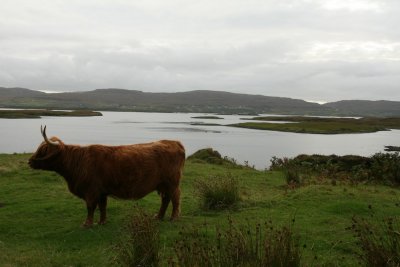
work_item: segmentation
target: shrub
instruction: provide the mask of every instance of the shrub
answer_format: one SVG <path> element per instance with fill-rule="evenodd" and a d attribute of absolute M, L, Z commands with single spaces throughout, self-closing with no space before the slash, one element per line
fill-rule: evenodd
<path fill-rule="evenodd" d="M 196 182 L 196 192 L 200 199 L 200 205 L 202 209 L 207 210 L 219 210 L 231 208 L 235 206 L 240 200 L 239 189 L 239 183 L 237 179 L 230 174 L 225 175 L 220 175 L 212 176 L 204 180 L 200 180 Z"/>
<path fill-rule="evenodd" d="M 378 153 L 372 156 L 372 161 L 370 169 L 371 179 L 378 180 L 383 182 L 387 182 L 393 184 L 400 185 L 400 155 L 397 151 L 396 153 Z"/>
<path fill-rule="evenodd" d="M 350 228 L 353 232 L 357 240 L 361 251 L 358 256 L 365 266 L 377 267 L 386 266 L 391 267 L 400 266 L 400 222 L 399 217 L 393 217 L 382 219 L 381 221 L 375 220 L 375 223 L 372 221 L 365 218 L 357 217 L 352 217 L 352 225 Z M 372 219 L 375 217 L 371 216 Z"/>
<path fill-rule="evenodd" d="M 280 158 L 279 158 L 275 156 L 274 155 L 270 161 L 270 165 L 269 170 L 272 171 L 279 171 L 285 168 L 291 159 L 287 158 L 288 157 Z"/>
<path fill-rule="evenodd" d="M 136 207 L 134 210 L 134 214 L 130 219 L 127 225 L 123 230 L 123 234 L 118 244 L 113 247 L 116 255 L 113 261 L 117 264 L 123 266 L 158 266 L 160 261 L 159 256 L 159 236 L 158 221 L 154 219 L 154 216 L 146 213 L 140 208 Z"/>
<path fill-rule="evenodd" d="M 397 151 L 396 153 L 378 153 L 370 157 L 366 157 L 351 155 L 340 156 L 334 155 L 325 156 L 323 155 L 302 155 L 292 158 L 283 158 L 281 159 L 274 157 L 271 160 L 270 170 L 277 170 L 284 171 L 288 183 L 297 183 L 299 176 L 306 177 L 304 176 L 313 177 L 326 178 L 334 181 L 339 180 L 346 181 L 356 185 L 359 182 L 375 182 L 393 185 L 400 185 L 400 155 Z"/>

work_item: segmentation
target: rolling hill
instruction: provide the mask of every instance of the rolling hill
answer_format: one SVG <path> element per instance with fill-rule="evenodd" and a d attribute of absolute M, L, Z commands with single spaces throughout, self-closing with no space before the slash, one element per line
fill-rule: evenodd
<path fill-rule="evenodd" d="M 373 101 L 353 100 L 334 102 L 322 105 L 297 99 L 259 95 L 241 94 L 226 92 L 202 90 L 172 93 L 154 93 L 113 88 L 79 92 L 53 93 L 45 93 L 24 88 L 8 88 L 0 87 L 0 108 L 37 108 L 60 109 L 80 109 L 103 110 L 128 111 L 169 112 L 200 112 L 234 114 L 289 114 L 312 115 L 340 115 L 363 116 L 400 116 L 400 102 L 388 101 Z"/>
<path fill-rule="evenodd" d="M 328 107 L 334 110 L 334 112 L 341 114 L 353 116 L 377 116 L 381 117 L 400 116 L 400 101 L 393 101 L 381 100 L 377 101 L 357 100 L 342 100 L 344 101 L 333 102 L 324 104 L 324 106 Z"/>

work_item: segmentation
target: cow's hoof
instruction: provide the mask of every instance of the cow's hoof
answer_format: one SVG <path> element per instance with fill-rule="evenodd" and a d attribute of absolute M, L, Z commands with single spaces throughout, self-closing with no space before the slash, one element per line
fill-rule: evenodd
<path fill-rule="evenodd" d="M 93 227 L 93 224 L 87 224 L 85 223 L 81 225 L 81 228 L 83 228 L 87 229 Z"/>
<path fill-rule="evenodd" d="M 91 228 L 93 226 L 93 222 L 89 221 L 85 221 L 81 226 L 83 228 Z"/>
<path fill-rule="evenodd" d="M 160 216 L 159 214 L 155 214 L 154 217 L 156 219 L 162 221 L 164 217 L 165 216 Z"/>
<path fill-rule="evenodd" d="M 98 225 L 105 225 L 107 221 L 105 220 L 101 221 L 100 222 L 99 220 Z"/>
<path fill-rule="evenodd" d="M 171 222 L 177 221 L 179 218 L 179 216 L 172 216 L 170 219 Z"/>

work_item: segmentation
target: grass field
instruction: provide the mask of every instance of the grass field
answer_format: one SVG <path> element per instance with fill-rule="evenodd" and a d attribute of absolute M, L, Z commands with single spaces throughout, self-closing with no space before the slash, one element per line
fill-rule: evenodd
<path fill-rule="evenodd" d="M 302 261 L 304 266 L 358 266 L 356 253 L 360 251 L 352 232 L 345 229 L 351 225 L 353 215 L 369 217 L 373 213 L 376 220 L 389 216 L 400 217 L 400 189 L 381 185 L 312 184 L 291 190 L 287 185 L 282 172 L 261 171 L 230 165 L 207 164 L 197 160 L 188 160 L 185 167 L 182 183 L 182 217 L 176 222 L 162 221 L 159 226 L 160 236 L 161 258 L 174 255 L 173 246 L 183 227 L 205 229 L 212 235 L 216 227 L 226 227 L 229 217 L 238 224 L 251 225 L 271 220 L 276 225 L 285 225 L 296 219 L 292 230 L 299 235 L 302 248 Z M 111 248 L 118 242 L 129 217 L 135 211 L 133 201 L 109 199 L 108 212 L 109 220 L 107 224 L 86 229 L 80 227 L 86 215 L 86 209 L 82 200 L 75 197 L 68 191 L 65 181 L 55 173 L 31 170 L 26 163 L 30 154 L 0 154 L 0 266 L 113 266 L 112 260 L 116 252 Z M 226 211 L 205 211 L 200 209 L 197 197 L 195 182 L 214 176 L 229 174 L 237 178 L 239 182 L 241 201 L 236 208 Z M 159 197 L 155 192 L 134 203 L 146 211 L 156 213 L 159 207 Z"/>
<path fill-rule="evenodd" d="M 254 117 L 253 121 L 269 121 L 267 122 L 249 122 L 233 124 L 229 126 L 265 130 L 316 134 L 334 134 L 357 133 L 366 133 L 389 130 L 392 129 L 400 129 L 400 118 L 361 118 L 357 119 L 353 118 L 338 118 L 291 116 L 277 117 L 270 116 L 266 117 Z M 276 123 L 276 121 L 281 122 L 283 121 L 291 123 Z"/>

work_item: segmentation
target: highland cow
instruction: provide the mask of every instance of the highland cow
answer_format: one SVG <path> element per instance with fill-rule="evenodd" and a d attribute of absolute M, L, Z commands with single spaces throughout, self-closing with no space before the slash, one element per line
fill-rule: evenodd
<path fill-rule="evenodd" d="M 92 145 L 84 146 L 64 144 L 58 137 L 46 138 L 46 125 L 41 131 L 44 140 L 29 160 L 29 165 L 34 169 L 54 171 L 63 176 L 68 185 L 69 191 L 86 202 L 87 210 L 87 217 L 83 225 L 87 227 L 92 226 L 95 209 L 99 206 L 100 214 L 99 224 L 104 224 L 106 220 L 107 197 L 109 196 L 121 199 L 139 199 L 154 191 L 158 192 L 161 197 L 161 206 L 156 217 L 162 219 L 170 202 L 172 202 L 172 211 L 171 220 L 176 219 L 180 212 L 180 181 L 185 160 L 185 149 L 179 141 L 163 140 L 150 143 L 119 146 Z"/>

